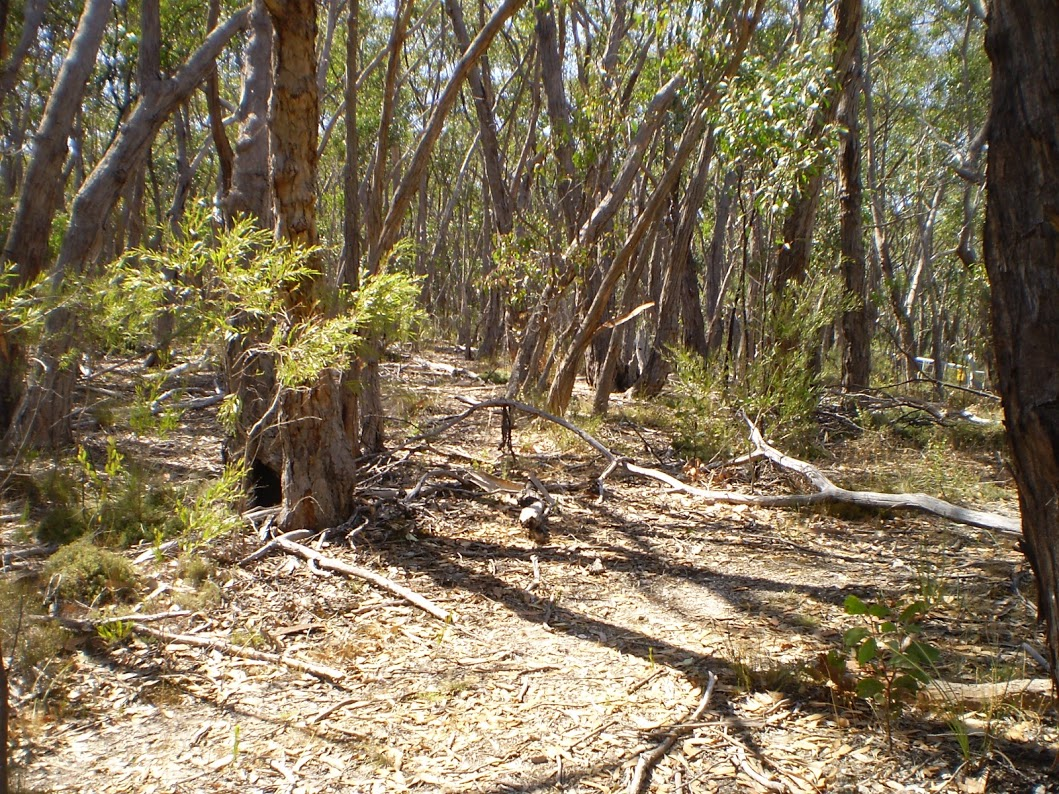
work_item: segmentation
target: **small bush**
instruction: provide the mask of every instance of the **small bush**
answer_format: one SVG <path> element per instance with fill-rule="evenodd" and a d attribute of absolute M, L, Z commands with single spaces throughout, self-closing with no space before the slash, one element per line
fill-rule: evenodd
<path fill-rule="evenodd" d="M 19 585 L 0 582 L 0 640 L 5 654 L 12 662 L 10 674 L 21 677 L 35 675 L 34 669 L 58 655 L 64 648 L 70 634 L 53 622 L 38 622 L 31 618 L 41 612 L 39 591 L 29 589 L 25 583 Z"/>
<path fill-rule="evenodd" d="M 57 593 L 64 598 L 90 604 L 114 602 L 127 599 L 133 594 L 136 584 L 136 574 L 131 563 L 116 553 L 99 548 L 84 539 L 60 548 L 48 561 L 45 567 L 45 574 L 51 577 L 58 576 Z"/>
<path fill-rule="evenodd" d="M 37 525 L 35 535 L 40 543 L 67 544 L 89 534 L 109 545 L 122 547 L 173 535 L 181 528 L 177 512 L 178 496 L 172 488 L 138 467 L 126 465 L 114 442 L 109 440 L 105 465 L 99 467 L 84 448 L 79 450 L 75 461 L 52 471 L 40 479 L 30 501 L 46 508 Z"/>
<path fill-rule="evenodd" d="M 198 589 L 213 576 L 216 570 L 215 566 L 209 561 L 197 555 L 188 554 L 181 557 L 178 563 L 178 575 Z"/>

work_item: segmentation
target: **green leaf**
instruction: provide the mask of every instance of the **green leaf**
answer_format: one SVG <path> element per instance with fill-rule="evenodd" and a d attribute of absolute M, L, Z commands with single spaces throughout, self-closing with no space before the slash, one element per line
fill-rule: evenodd
<path fill-rule="evenodd" d="M 844 647 L 851 648 L 858 646 L 870 633 L 868 628 L 862 626 L 850 629 L 845 632 L 843 639 Z"/>
<path fill-rule="evenodd" d="M 879 603 L 874 603 L 868 606 L 867 611 L 868 614 L 879 619 L 889 618 L 892 612 L 886 605 Z"/>
<path fill-rule="evenodd" d="M 909 605 L 902 610 L 898 618 L 899 622 L 906 624 L 913 622 L 925 615 L 928 610 L 928 606 L 924 601 L 920 600 Z"/>
<path fill-rule="evenodd" d="M 866 699 L 873 699 L 883 692 L 885 688 L 883 683 L 878 679 L 874 677 L 866 677 L 857 682 L 856 688 L 856 692 L 859 697 Z"/>
<path fill-rule="evenodd" d="M 852 615 L 859 615 L 866 614 L 868 610 L 867 605 L 858 597 L 854 595 L 848 595 L 844 602 L 844 609 L 847 614 Z"/>
<path fill-rule="evenodd" d="M 927 681 L 923 681 L 915 676 L 910 674 L 904 674 L 895 677 L 891 685 L 891 690 L 900 690 L 912 694 L 919 692 L 921 688 L 921 683 L 927 683 Z"/>
<path fill-rule="evenodd" d="M 933 667 L 940 657 L 940 651 L 932 644 L 920 641 L 913 641 L 908 644 L 905 652 L 909 658 L 919 665 L 924 667 L 929 666 Z"/>
<path fill-rule="evenodd" d="M 856 656 L 858 664 L 863 666 L 868 664 L 878 656 L 878 647 L 876 641 L 873 637 L 868 637 L 858 648 Z"/>

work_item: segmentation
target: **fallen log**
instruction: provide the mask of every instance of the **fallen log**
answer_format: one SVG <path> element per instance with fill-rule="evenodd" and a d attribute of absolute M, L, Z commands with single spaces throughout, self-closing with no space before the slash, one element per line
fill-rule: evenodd
<path fill-rule="evenodd" d="M 748 494 L 727 490 L 704 489 L 684 482 L 666 472 L 636 464 L 627 458 L 617 455 L 590 434 L 565 419 L 533 406 L 506 398 L 494 398 L 474 403 L 464 412 L 441 420 L 434 428 L 412 439 L 408 443 L 433 437 L 445 432 L 477 411 L 490 408 L 514 409 L 549 421 L 571 431 L 603 456 L 607 465 L 598 480 L 602 493 L 602 483 L 610 474 L 620 468 L 637 475 L 653 479 L 709 504 L 729 504 L 776 508 L 813 506 L 842 503 L 874 510 L 910 510 L 939 516 L 955 523 L 986 529 L 1010 535 L 1021 535 L 1021 519 L 959 506 L 923 493 L 889 493 L 850 490 L 836 485 L 816 466 L 784 454 L 767 443 L 755 425 L 745 416 L 754 450 L 751 457 L 765 457 L 780 467 L 803 476 L 814 489 L 814 493 L 773 495 Z"/>
<path fill-rule="evenodd" d="M 920 701 L 930 704 L 962 704 L 976 707 L 994 705 L 1000 702 L 1017 702 L 1027 696 L 1044 699 L 1053 697 L 1053 681 L 1049 678 L 1037 678 L 1035 679 L 1017 679 L 992 683 L 980 683 L 974 684 L 957 682 L 935 681 L 921 690 L 918 697 Z"/>

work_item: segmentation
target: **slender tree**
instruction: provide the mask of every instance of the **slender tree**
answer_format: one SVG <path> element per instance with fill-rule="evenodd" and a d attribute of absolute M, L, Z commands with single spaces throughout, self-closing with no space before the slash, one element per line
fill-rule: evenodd
<path fill-rule="evenodd" d="M 863 192 L 861 178 L 861 149 L 859 129 L 859 98 L 861 91 L 861 33 L 863 14 L 863 0 L 841 0 L 836 11 L 836 28 L 848 32 L 845 37 L 854 53 L 842 78 L 842 89 L 836 118 L 841 128 L 839 146 L 840 255 L 842 273 L 847 293 L 856 301 L 856 305 L 844 312 L 840 324 L 842 335 L 842 384 L 848 390 L 859 390 L 869 386 L 871 362 L 871 337 L 872 321 L 863 233 Z"/>
<path fill-rule="evenodd" d="M 275 29 L 273 85 L 270 118 L 272 173 L 277 237 L 295 246 L 315 246 L 319 241 L 316 219 L 318 143 L 320 112 L 316 49 L 317 25 L 315 0 L 264 0 Z M 279 523 L 284 529 L 329 527 L 347 519 L 352 509 L 353 487 L 357 478 L 355 459 L 359 449 L 354 415 L 355 395 L 341 371 L 325 370 L 314 385 L 304 388 L 281 388 L 278 393 L 278 436 L 282 452 L 282 503 Z M 295 319 L 305 320 L 320 312 L 316 301 L 325 285 L 322 268 L 316 267 L 316 275 L 304 279 L 290 297 L 290 311 Z"/>
<path fill-rule="evenodd" d="M 68 275 L 78 275 L 99 256 L 103 246 L 105 224 L 129 180 L 145 162 L 150 147 L 162 125 L 203 80 L 218 55 L 247 23 L 247 8 L 241 9 L 212 31 L 172 77 L 163 78 L 159 71 L 160 37 L 157 0 L 144 0 L 141 12 L 144 31 L 141 37 L 138 70 L 142 83 L 139 100 L 71 204 L 70 219 L 51 277 L 52 288 L 57 292 Z M 62 306 L 50 312 L 45 323 L 44 338 L 28 376 L 28 386 L 12 418 L 7 437 L 8 444 L 58 447 L 70 441 L 70 410 L 74 374 L 69 354 L 75 337 L 76 319 Z"/>

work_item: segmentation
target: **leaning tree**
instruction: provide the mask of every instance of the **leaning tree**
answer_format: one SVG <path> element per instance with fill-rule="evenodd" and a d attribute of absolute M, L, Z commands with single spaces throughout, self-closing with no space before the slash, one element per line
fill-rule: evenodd
<path fill-rule="evenodd" d="M 1046 624 L 1052 676 L 1059 686 L 1059 82 L 1059 20 L 1053 0 L 993 0 L 985 43 L 993 67 L 992 108 L 988 139 L 985 258 L 992 289 L 992 305 L 997 371 L 1020 498 L 1025 551 L 1037 578 L 1039 615 Z"/>

